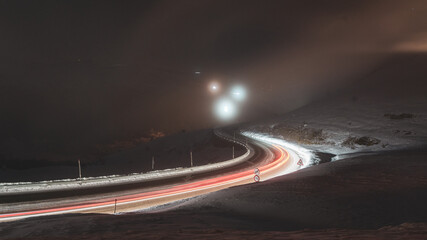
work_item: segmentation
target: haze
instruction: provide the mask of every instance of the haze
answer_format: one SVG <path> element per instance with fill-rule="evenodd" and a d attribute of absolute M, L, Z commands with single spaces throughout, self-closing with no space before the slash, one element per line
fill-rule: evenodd
<path fill-rule="evenodd" d="M 427 7 L 424 1 L 173 1 L 98 1 L 0 1 L 0 110 L 1 160 L 72 157 L 89 151 L 94 145 L 143 136 L 152 129 L 169 134 L 180 131 L 214 127 L 224 124 L 213 115 L 213 98 L 206 93 L 206 84 L 214 79 L 227 87 L 239 82 L 248 88 L 248 100 L 242 113 L 234 122 L 239 122 L 271 117 L 291 111 L 347 87 L 392 57 L 403 54 L 424 53 L 427 49 Z M 405 87 L 407 93 L 425 88 L 425 82 Z"/>

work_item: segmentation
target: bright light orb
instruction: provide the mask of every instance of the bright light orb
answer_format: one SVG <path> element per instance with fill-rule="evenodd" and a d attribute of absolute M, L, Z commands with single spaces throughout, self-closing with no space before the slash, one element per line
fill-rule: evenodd
<path fill-rule="evenodd" d="M 246 98 L 246 89 L 241 86 L 235 86 L 231 88 L 231 95 L 233 98 L 234 99 L 238 101 L 244 101 Z"/>
<path fill-rule="evenodd" d="M 237 110 L 235 104 L 230 100 L 225 98 L 221 98 L 223 99 L 218 100 L 215 105 L 215 112 L 218 118 L 222 120 L 229 120 L 235 117 L 237 113 Z"/>
<path fill-rule="evenodd" d="M 210 82 L 208 88 L 211 93 L 214 94 L 218 93 L 220 89 L 220 85 L 216 82 Z"/>

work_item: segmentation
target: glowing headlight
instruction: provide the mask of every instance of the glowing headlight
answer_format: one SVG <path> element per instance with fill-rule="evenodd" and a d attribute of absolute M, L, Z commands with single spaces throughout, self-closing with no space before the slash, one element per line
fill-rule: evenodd
<path fill-rule="evenodd" d="M 236 116 L 237 110 L 235 104 L 231 101 L 228 99 L 224 98 L 219 100 L 218 101 L 215 105 L 215 112 L 218 117 L 222 120 L 229 120 Z"/>
<path fill-rule="evenodd" d="M 231 95 L 233 98 L 234 99 L 238 101 L 242 101 L 245 100 L 246 96 L 246 90 L 241 86 L 234 86 L 231 90 Z"/>
<path fill-rule="evenodd" d="M 220 90 L 220 86 L 218 82 L 213 81 L 209 83 L 208 90 L 213 94 L 215 94 L 219 92 Z"/>

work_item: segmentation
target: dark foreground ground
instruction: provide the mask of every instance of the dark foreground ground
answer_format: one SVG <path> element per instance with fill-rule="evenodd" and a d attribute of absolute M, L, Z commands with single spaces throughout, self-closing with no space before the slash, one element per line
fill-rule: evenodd
<path fill-rule="evenodd" d="M 424 149 L 415 151 L 391 152 L 375 156 L 365 156 L 318 165 L 266 182 L 228 189 L 190 200 L 174 211 L 145 214 L 105 215 L 72 215 L 45 217 L 0 224 L 0 239 L 427 239 L 427 155 Z"/>

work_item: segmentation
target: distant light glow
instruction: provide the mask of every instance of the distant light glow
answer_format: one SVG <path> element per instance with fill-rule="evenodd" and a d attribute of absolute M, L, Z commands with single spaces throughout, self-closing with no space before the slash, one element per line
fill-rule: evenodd
<path fill-rule="evenodd" d="M 214 81 L 212 81 L 211 83 L 210 81 L 208 88 L 211 93 L 214 94 L 218 93 L 220 90 L 220 86 L 218 82 Z"/>
<path fill-rule="evenodd" d="M 200 71 L 196 71 L 195 74 L 198 75 L 202 73 Z"/>
<path fill-rule="evenodd" d="M 222 120 L 229 120 L 235 117 L 237 112 L 237 110 L 235 104 L 230 100 L 226 98 L 223 98 L 219 100 L 218 101 L 215 105 L 215 112 L 219 119 L 220 118 Z"/>
<path fill-rule="evenodd" d="M 244 101 L 246 98 L 246 89 L 243 87 L 239 85 L 231 88 L 231 95 L 233 98 L 234 99 L 238 101 Z"/>

